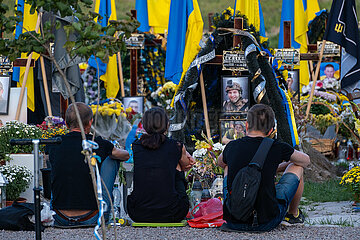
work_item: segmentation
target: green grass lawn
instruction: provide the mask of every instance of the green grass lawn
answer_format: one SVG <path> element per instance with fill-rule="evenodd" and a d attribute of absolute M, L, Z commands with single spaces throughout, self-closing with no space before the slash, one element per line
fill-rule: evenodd
<path fill-rule="evenodd" d="M 305 182 L 303 197 L 305 197 L 308 201 L 319 202 L 331 202 L 344 201 L 348 201 L 352 200 L 352 195 L 351 193 L 347 191 L 345 187 L 341 185 L 339 185 L 340 180 L 334 180 L 336 179 L 321 183 L 309 182 Z"/>

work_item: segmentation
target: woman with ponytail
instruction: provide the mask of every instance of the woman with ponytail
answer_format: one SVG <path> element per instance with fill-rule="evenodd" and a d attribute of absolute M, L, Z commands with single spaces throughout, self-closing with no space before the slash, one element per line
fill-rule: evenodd
<path fill-rule="evenodd" d="M 132 145 L 134 160 L 134 188 L 127 200 L 127 208 L 129 216 L 136 222 L 179 222 L 185 218 L 189 209 L 189 203 L 186 191 L 186 183 L 183 171 L 188 171 L 195 162 L 182 143 L 171 139 L 166 136 L 169 124 L 169 120 L 163 108 L 155 107 L 145 112 L 142 121 L 146 134 L 143 134 L 140 139 L 135 141 Z"/>

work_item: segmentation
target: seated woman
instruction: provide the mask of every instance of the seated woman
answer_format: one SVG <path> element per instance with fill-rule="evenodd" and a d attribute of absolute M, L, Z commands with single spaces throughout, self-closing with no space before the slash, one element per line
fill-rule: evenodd
<path fill-rule="evenodd" d="M 127 208 L 130 218 L 136 222 L 179 222 L 184 219 L 188 212 L 189 208 L 189 203 L 186 191 L 186 183 L 183 171 L 189 170 L 195 162 L 185 148 L 181 142 L 170 139 L 165 135 L 168 129 L 169 121 L 163 108 L 155 107 L 145 112 L 142 123 L 146 133 L 141 136 L 140 140 L 136 140 L 132 145 L 134 160 L 134 188 L 127 200 Z"/>

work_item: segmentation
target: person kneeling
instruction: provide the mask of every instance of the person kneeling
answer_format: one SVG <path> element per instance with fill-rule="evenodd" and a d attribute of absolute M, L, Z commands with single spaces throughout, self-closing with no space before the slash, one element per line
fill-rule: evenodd
<path fill-rule="evenodd" d="M 85 161 L 85 157 L 82 153 L 82 138 L 80 128 L 75 113 L 74 104 L 71 104 L 68 108 L 65 115 L 65 121 L 70 131 L 67 135 L 61 136 L 63 142 L 59 145 L 54 145 L 49 148 L 49 158 L 51 165 L 51 178 L 52 198 L 51 203 L 53 210 L 57 213 L 54 216 L 55 221 L 54 226 L 68 226 L 95 225 L 98 218 L 98 209 L 88 163 Z M 120 162 L 129 159 L 129 154 L 127 151 L 115 148 L 113 144 L 99 136 L 94 139 L 99 146 L 99 148 L 93 151 L 101 158 L 101 163 L 99 163 L 100 170 L 100 174 L 112 198 L 112 191 L 116 176 L 118 173 Z M 82 123 L 88 140 L 92 140 L 92 135 L 89 134 L 91 127 L 93 115 L 91 108 L 84 103 L 78 102 L 76 105 L 79 111 Z M 110 205 L 110 201 L 103 184 L 103 199 L 108 207 L 104 214 L 105 220 L 109 221 Z"/>
<path fill-rule="evenodd" d="M 261 180 L 254 207 L 257 214 L 257 222 L 253 215 L 245 221 L 237 220 L 228 209 L 225 199 L 223 209 L 224 213 L 223 217 L 226 222 L 222 227 L 223 230 L 248 231 L 270 231 L 279 225 L 284 219 L 291 223 L 304 223 L 304 218 L 298 208 L 303 189 L 303 168 L 310 164 L 309 156 L 296 150 L 288 144 L 277 140 L 274 140 L 264 162 L 261 172 Z M 262 104 L 256 104 L 248 112 L 246 126 L 246 137 L 229 142 L 218 159 L 219 166 L 225 168 L 224 189 L 224 199 L 228 198 L 232 192 L 233 181 L 236 175 L 240 170 L 248 165 L 257 151 L 264 138 L 270 136 L 274 130 L 275 126 L 275 116 L 273 111 L 269 106 Z M 277 171 L 286 169 L 279 182 L 275 185 L 275 176 Z"/>
<path fill-rule="evenodd" d="M 186 191 L 186 183 L 183 171 L 188 170 L 195 163 L 191 156 L 185 149 L 182 143 L 170 139 L 165 135 L 168 129 L 169 121 L 163 108 L 155 107 L 145 112 L 142 121 L 143 126 L 146 131 L 139 140 L 136 140 L 132 145 L 134 161 L 134 185 L 132 193 L 128 196 L 127 203 L 128 214 L 134 222 L 140 222 L 156 223 L 165 222 L 179 222 L 184 219 L 188 212 L 189 208 L 189 203 Z"/>

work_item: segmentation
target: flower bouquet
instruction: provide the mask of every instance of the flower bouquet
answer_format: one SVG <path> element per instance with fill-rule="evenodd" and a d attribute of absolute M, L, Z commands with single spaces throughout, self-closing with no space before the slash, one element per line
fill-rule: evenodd
<path fill-rule="evenodd" d="M 21 122 L 13 121 L 6 122 L 4 126 L 0 128 L 0 160 L 9 160 L 6 154 L 21 153 L 30 153 L 34 150 L 32 145 L 10 145 L 10 139 L 21 139 L 25 138 L 30 139 L 34 139 L 41 138 L 43 133 L 41 129 L 33 125 L 29 125 Z"/>
<path fill-rule="evenodd" d="M 348 171 L 348 172 L 344 174 L 340 182 L 340 185 L 343 185 L 347 187 L 354 195 L 354 201 L 358 203 L 360 203 L 360 166 L 356 166 L 352 168 Z"/>
<path fill-rule="evenodd" d="M 170 105 L 175 93 L 176 88 L 176 84 L 172 83 L 174 82 L 168 81 L 170 82 L 167 82 L 162 86 L 158 88 L 155 92 L 151 93 L 151 97 L 156 101 L 158 106 L 162 107 L 167 111 L 168 115 L 171 115 L 173 111 Z"/>
<path fill-rule="evenodd" d="M 55 137 L 60 135 L 64 135 L 68 133 L 69 131 L 65 124 L 65 121 L 61 118 L 59 117 L 50 116 L 46 117 L 42 124 L 38 125 L 37 125 L 42 131 L 43 132 L 42 137 L 46 139 Z"/>
<path fill-rule="evenodd" d="M 131 129 L 131 124 L 128 119 L 128 116 L 132 120 L 136 118 L 131 109 L 125 110 L 123 104 L 117 100 L 111 100 L 104 103 L 97 108 L 97 105 L 92 105 L 90 106 L 94 114 L 95 121 L 93 122 L 92 129 L 99 135 L 106 139 L 119 141 L 121 145 L 124 145 L 127 136 Z"/>
<path fill-rule="evenodd" d="M 207 138 L 202 132 L 203 140 L 199 140 L 193 135 L 191 140 L 195 141 L 195 150 L 192 155 L 196 162 L 192 169 L 200 178 L 201 180 L 205 180 L 209 185 L 213 178 L 217 175 L 223 175 L 223 169 L 217 165 L 217 159 L 224 149 L 225 145 L 218 143 L 214 144 L 212 140 Z"/>
<path fill-rule="evenodd" d="M 32 174 L 30 170 L 23 166 L 11 165 L 2 165 L 4 166 L 0 166 L 0 171 L 2 174 L 6 179 L 8 183 L 6 186 L 6 199 L 9 201 L 14 201 L 19 198 L 20 194 L 26 190 L 26 188 L 28 188 L 30 183 L 32 179 Z"/>

